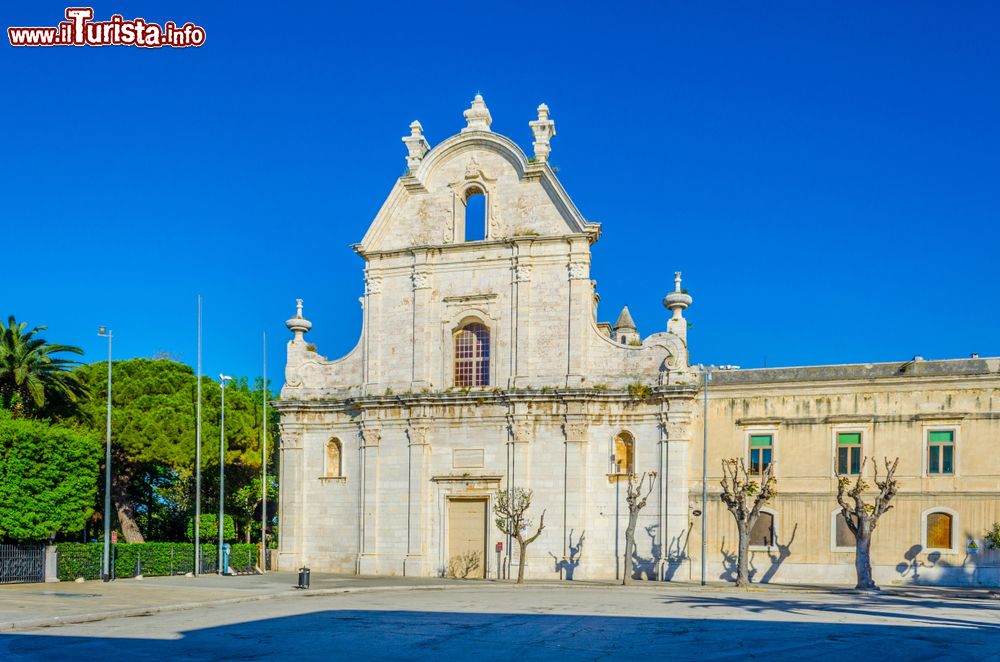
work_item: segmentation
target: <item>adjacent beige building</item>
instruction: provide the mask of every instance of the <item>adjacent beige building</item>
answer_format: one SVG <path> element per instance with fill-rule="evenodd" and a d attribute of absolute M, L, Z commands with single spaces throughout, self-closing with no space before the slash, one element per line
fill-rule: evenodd
<path fill-rule="evenodd" d="M 508 571 L 511 543 L 493 525 L 493 495 L 500 489 L 523 486 L 534 490 L 533 518 L 545 510 L 546 530 L 528 552 L 529 578 L 600 579 L 620 577 L 626 517 L 624 474 L 656 471 L 655 488 L 638 526 L 636 573 L 651 580 L 699 578 L 705 370 L 688 365 L 686 309 L 692 302 L 677 273 L 665 298 L 662 330 L 643 336 L 625 307 L 613 324 L 598 321 L 590 249 L 602 230 L 578 211 L 547 162 L 556 128 L 544 103 L 531 123 L 533 157 L 490 128 L 492 117 L 479 95 L 465 112 L 466 127 L 431 150 L 417 121 L 404 139 L 408 166 L 355 250 L 364 260 L 363 326 L 357 346 L 344 357 L 329 360 L 304 338 L 311 326 L 300 307 L 287 323 L 292 333 L 279 409 L 282 417 L 279 567 L 394 575 L 495 577 Z M 900 456 L 901 494 L 875 533 L 876 576 L 879 581 L 1000 584 L 1000 558 L 982 544 L 983 533 L 1000 515 L 1000 392 L 1000 359 L 965 360 L 711 372 L 708 394 L 707 565 L 709 580 L 728 575 L 736 527 L 716 496 L 722 457 L 742 457 L 755 468 L 773 462 L 781 491 L 755 531 L 752 565 L 756 581 L 851 582 L 854 560 L 835 512 L 836 474 L 853 472 L 863 457 Z"/>

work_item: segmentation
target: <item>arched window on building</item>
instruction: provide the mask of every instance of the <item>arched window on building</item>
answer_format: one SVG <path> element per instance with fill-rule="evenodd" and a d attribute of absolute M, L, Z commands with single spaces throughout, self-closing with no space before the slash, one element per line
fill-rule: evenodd
<path fill-rule="evenodd" d="M 486 326 L 478 322 L 474 322 L 463 325 L 454 335 L 454 382 L 456 387 L 475 387 L 488 386 L 490 382 L 490 332 Z"/>
<path fill-rule="evenodd" d="M 613 473 L 620 474 L 631 474 L 635 472 L 634 461 L 635 441 L 632 435 L 626 431 L 622 431 L 614 438 Z"/>
<path fill-rule="evenodd" d="M 326 444 L 325 459 L 325 477 L 333 478 L 342 476 L 342 446 L 339 439 L 333 438 Z"/>
<path fill-rule="evenodd" d="M 925 548 L 930 549 L 947 549 L 949 550 L 953 548 L 953 539 L 954 519 L 952 515 L 946 512 L 937 511 L 928 513 L 925 519 Z"/>
<path fill-rule="evenodd" d="M 775 545 L 776 538 L 775 529 L 775 517 L 774 513 L 768 511 L 762 510 L 759 515 L 750 532 L 750 546 L 759 547 L 770 547 Z"/>
<path fill-rule="evenodd" d="M 483 191 L 478 188 L 472 188 L 467 192 L 465 202 L 465 241 L 479 241 L 486 239 L 487 215 L 487 197 Z"/>

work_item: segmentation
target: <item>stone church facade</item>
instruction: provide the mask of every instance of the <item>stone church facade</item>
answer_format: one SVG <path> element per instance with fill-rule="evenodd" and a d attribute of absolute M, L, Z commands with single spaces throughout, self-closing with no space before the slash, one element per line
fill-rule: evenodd
<path fill-rule="evenodd" d="M 662 330 L 642 337 L 625 307 L 614 324 L 598 322 L 590 249 L 602 230 L 580 213 L 547 162 L 556 128 L 544 103 L 531 123 L 534 156 L 529 157 L 511 140 L 492 131 L 490 112 L 479 95 L 465 112 L 466 128 L 431 149 L 417 121 L 406 138 L 408 172 L 397 182 L 355 251 L 365 260 L 362 337 L 347 356 L 329 360 L 304 338 L 311 326 L 300 307 L 287 324 L 292 332 L 281 399 L 280 568 L 390 575 L 496 577 L 508 572 L 512 544 L 494 525 L 493 498 L 500 489 L 523 487 L 533 490 L 532 519 L 545 512 L 545 532 L 528 550 L 528 578 L 603 579 L 620 577 L 626 516 L 624 475 L 655 471 L 654 487 L 637 529 L 636 571 L 648 580 L 690 579 L 700 571 L 700 517 L 706 517 L 709 580 L 728 574 L 735 527 L 717 498 L 721 458 L 738 456 L 760 464 L 773 461 L 781 492 L 756 533 L 753 564 L 758 581 L 848 581 L 853 567 L 834 513 L 837 472 L 851 470 L 856 455 L 900 454 L 902 494 L 876 534 L 876 574 L 880 580 L 998 583 L 997 558 L 981 544 L 984 529 L 1000 518 L 1000 454 L 990 449 L 1000 438 L 1000 360 L 990 359 L 713 372 L 708 400 L 710 502 L 703 516 L 700 509 L 704 370 L 689 365 L 684 311 L 692 302 L 677 274 L 666 296 Z M 979 550 L 969 555 L 966 538 L 979 541 Z"/>

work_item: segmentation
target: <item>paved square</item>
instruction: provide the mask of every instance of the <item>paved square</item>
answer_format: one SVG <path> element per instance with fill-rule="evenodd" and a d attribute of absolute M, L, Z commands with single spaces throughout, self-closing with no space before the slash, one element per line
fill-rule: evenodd
<path fill-rule="evenodd" d="M 112 655 L 132 660 L 178 658 L 205 660 L 285 657 L 365 660 L 384 659 L 406 660 L 671 659 L 680 654 L 696 660 L 755 659 L 854 659 L 868 656 L 882 660 L 1000 660 L 1000 603 L 991 600 L 951 598 L 933 592 L 913 597 L 898 594 L 862 595 L 772 589 L 743 593 L 728 589 L 586 586 L 513 586 L 489 584 L 386 588 L 323 596 L 296 595 L 133 618 L 122 618 L 0 635 L 0 660 L 101 659 Z"/>

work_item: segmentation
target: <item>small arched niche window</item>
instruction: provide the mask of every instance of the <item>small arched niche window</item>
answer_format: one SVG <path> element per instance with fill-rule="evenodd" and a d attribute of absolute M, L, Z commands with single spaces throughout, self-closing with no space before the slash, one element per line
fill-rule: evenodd
<path fill-rule="evenodd" d="M 755 547 L 771 547 L 775 545 L 776 538 L 775 529 L 775 517 L 774 513 L 762 510 L 759 514 L 750 532 L 750 536 L 749 545 Z"/>
<path fill-rule="evenodd" d="M 336 438 L 332 438 L 326 445 L 325 454 L 325 477 L 334 478 L 342 476 L 342 446 L 340 440 Z"/>
<path fill-rule="evenodd" d="M 470 322 L 461 327 L 454 335 L 454 365 L 455 387 L 475 387 L 488 386 L 490 382 L 489 366 L 490 344 L 490 332 L 486 326 L 478 322 Z"/>
<path fill-rule="evenodd" d="M 926 514 L 925 527 L 925 547 L 928 549 L 952 549 L 953 545 L 953 528 L 954 519 L 952 515 L 948 513 L 939 511 Z"/>
<path fill-rule="evenodd" d="M 484 191 L 476 186 L 466 192 L 464 201 L 465 211 L 465 241 L 480 241 L 486 238 L 487 216 L 487 197 Z"/>
<path fill-rule="evenodd" d="M 628 431 L 621 431 L 614 439 L 613 472 L 617 474 L 630 474 L 634 473 L 634 459 L 635 441 L 633 436 Z"/>

